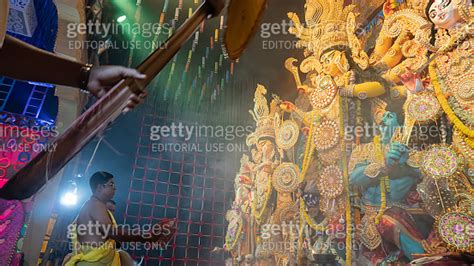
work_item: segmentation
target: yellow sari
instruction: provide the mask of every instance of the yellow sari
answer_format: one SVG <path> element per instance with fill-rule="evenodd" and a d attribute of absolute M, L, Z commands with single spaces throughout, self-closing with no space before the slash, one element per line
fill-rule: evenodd
<path fill-rule="evenodd" d="M 93 247 L 85 245 L 80 244 L 77 239 L 77 231 L 75 227 L 73 229 L 73 234 L 71 238 L 73 246 L 73 250 L 72 257 L 63 265 L 68 266 L 83 266 L 102 265 L 119 266 L 121 265 L 119 252 L 116 248 L 115 241 L 109 238 L 105 243 L 98 247 Z M 108 210 L 109 217 L 111 218 L 113 226 L 118 226 L 111 212 Z M 77 226 L 75 223 L 73 226 Z"/>

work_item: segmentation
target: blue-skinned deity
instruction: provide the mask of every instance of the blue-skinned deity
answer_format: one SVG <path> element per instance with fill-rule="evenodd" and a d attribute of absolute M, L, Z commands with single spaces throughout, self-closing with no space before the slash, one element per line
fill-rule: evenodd
<path fill-rule="evenodd" d="M 425 253 L 422 244 L 423 238 L 408 210 L 411 203 L 409 199 L 414 192 L 416 185 L 421 181 L 422 175 L 415 160 L 409 156 L 408 147 L 396 141 L 400 127 L 397 113 L 386 111 L 382 117 L 379 127 L 380 135 L 375 137 L 373 143 L 359 145 L 353 150 L 349 164 L 350 177 L 350 183 L 352 187 L 360 190 L 363 216 L 360 227 L 360 239 L 367 258 L 374 264 L 396 261 L 404 255 L 409 261 L 413 259 L 412 254 Z"/>

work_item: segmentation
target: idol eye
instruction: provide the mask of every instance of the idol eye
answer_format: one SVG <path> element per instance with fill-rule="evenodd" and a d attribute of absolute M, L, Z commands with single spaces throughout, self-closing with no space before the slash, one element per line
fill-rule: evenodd
<path fill-rule="evenodd" d="M 434 19 L 437 15 L 436 10 L 435 12 L 434 10 L 429 13 L 430 18 Z"/>

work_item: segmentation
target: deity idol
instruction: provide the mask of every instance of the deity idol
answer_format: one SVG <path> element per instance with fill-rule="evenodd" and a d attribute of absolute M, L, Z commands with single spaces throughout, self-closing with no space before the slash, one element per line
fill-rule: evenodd
<path fill-rule="evenodd" d="M 474 169 L 474 72 L 474 56 L 473 52 L 474 40 L 474 22 L 472 2 L 468 0 L 435 0 L 429 7 L 428 15 L 430 19 L 436 27 L 436 38 L 434 47 L 429 47 L 435 54 L 436 58 L 429 68 L 429 72 L 435 95 L 447 117 L 454 127 L 453 144 L 456 150 L 462 154 L 466 161 L 468 169 Z"/>
<path fill-rule="evenodd" d="M 387 86 L 387 82 L 377 74 L 376 69 L 371 66 L 369 58 L 365 51 L 361 41 L 356 35 L 356 12 L 354 4 L 345 6 L 345 1 L 340 0 L 332 1 L 307 0 L 305 7 L 305 16 L 306 26 L 302 25 L 297 15 L 293 13 L 288 14 L 294 25 L 290 31 L 300 39 L 299 45 L 305 48 L 306 59 L 302 62 L 300 68 L 303 73 L 307 73 L 308 80 L 303 85 L 299 79 L 298 68 L 293 65 L 295 59 L 288 59 L 286 66 L 294 75 L 298 89 L 307 95 L 312 106 L 311 112 L 304 113 L 289 102 L 282 103 L 282 108 L 299 115 L 306 126 L 308 135 L 302 169 L 306 184 L 304 191 L 312 191 L 316 188 L 319 195 L 319 206 L 325 218 L 313 217 L 322 225 L 328 223 L 335 227 L 346 227 L 346 245 L 351 245 L 351 225 L 352 214 L 350 209 L 351 203 L 348 180 L 348 159 L 352 145 L 351 140 L 346 139 L 345 129 L 352 126 L 363 126 L 364 122 L 370 122 L 370 117 L 363 115 L 369 113 L 373 104 L 371 100 L 383 95 Z M 344 254 L 338 254 L 341 259 L 351 260 L 351 248 Z M 309 219 L 308 224 L 315 224 Z"/>
<path fill-rule="evenodd" d="M 398 114 L 387 110 L 381 119 L 380 128 L 380 136 L 376 136 L 373 143 L 359 145 L 353 150 L 350 163 L 350 184 L 355 188 L 359 188 L 362 193 L 362 208 L 364 215 L 362 219 L 361 242 L 366 250 L 365 254 L 373 264 L 377 264 L 383 261 L 388 262 L 398 261 L 398 255 L 404 256 L 410 260 L 414 259 L 412 255 L 426 252 L 421 243 L 423 238 L 413 219 L 407 210 L 410 204 L 410 196 L 414 191 L 417 183 L 421 181 L 422 176 L 415 159 L 410 156 L 407 147 L 391 139 L 398 136 L 397 129 L 401 125 L 398 121 Z"/>
<path fill-rule="evenodd" d="M 252 178 L 253 170 L 253 163 L 250 161 L 248 156 L 244 154 L 241 159 L 241 164 L 239 172 L 236 176 L 235 181 L 235 199 L 232 205 L 232 209 L 227 212 L 226 219 L 229 223 L 226 235 L 226 240 L 225 249 L 232 253 L 234 257 L 240 258 L 241 261 L 245 255 L 252 254 L 252 247 L 255 242 L 255 237 L 253 227 L 253 221 L 251 215 L 251 210 L 252 196 L 251 192 L 253 184 Z"/>

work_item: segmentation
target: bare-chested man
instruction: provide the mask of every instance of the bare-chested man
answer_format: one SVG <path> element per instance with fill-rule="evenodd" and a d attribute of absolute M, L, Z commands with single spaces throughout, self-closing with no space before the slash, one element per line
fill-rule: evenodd
<path fill-rule="evenodd" d="M 89 183 L 93 194 L 89 200 L 83 205 L 76 221 L 75 232 L 73 239 L 75 251 L 71 258 L 65 264 L 66 266 L 79 265 L 134 265 L 130 256 L 124 251 L 116 249 L 115 241 L 122 242 L 133 242 L 138 243 L 151 242 L 166 243 L 172 238 L 175 231 L 174 221 L 168 221 L 154 226 L 152 230 L 144 231 L 125 230 L 131 227 L 122 227 L 117 225 L 112 214 L 107 208 L 106 203 L 113 198 L 116 190 L 113 175 L 106 172 L 96 172 L 90 179 Z"/>

